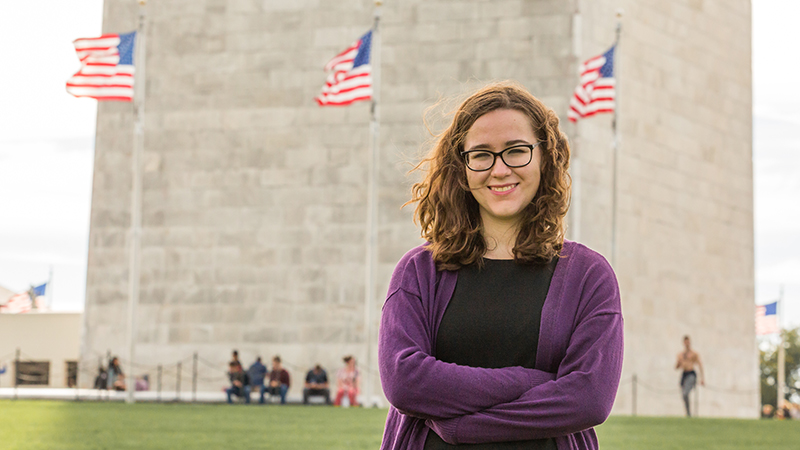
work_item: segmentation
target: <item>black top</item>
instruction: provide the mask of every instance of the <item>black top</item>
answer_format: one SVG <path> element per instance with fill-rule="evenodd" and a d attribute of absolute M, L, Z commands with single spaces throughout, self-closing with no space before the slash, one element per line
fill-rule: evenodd
<path fill-rule="evenodd" d="M 307 372 L 306 379 L 306 383 L 312 383 L 323 384 L 328 382 L 327 374 L 325 370 L 321 370 L 318 374 L 313 369 Z"/>
<path fill-rule="evenodd" d="M 229 372 L 229 376 L 232 386 L 235 381 L 239 381 L 243 387 L 249 385 L 249 377 L 246 372 L 240 370 L 236 372 Z"/>
<path fill-rule="evenodd" d="M 475 265 L 460 268 L 454 294 L 447 307 L 439 327 L 435 345 L 435 357 L 441 361 L 474 367 L 495 368 L 518 366 L 533 369 L 535 365 L 539 335 L 541 314 L 557 259 L 556 257 L 549 265 L 522 265 L 510 260 L 494 260 L 484 259 L 484 266 L 480 269 Z M 454 446 L 446 443 L 430 429 L 425 444 L 425 450 L 437 450 L 464 447 L 483 450 L 498 449 L 557 450 L 554 439 L 549 439 Z"/>

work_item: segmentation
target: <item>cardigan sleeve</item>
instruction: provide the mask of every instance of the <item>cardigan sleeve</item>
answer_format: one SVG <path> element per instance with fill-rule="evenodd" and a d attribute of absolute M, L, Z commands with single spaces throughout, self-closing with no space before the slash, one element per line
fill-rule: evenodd
<path fill-rule="evenodd" d="M 431 355 L 431 342 L 425 313 L 420 298 L 402 289 L 398 289 L 389 295 L 384 305 L 379 336 L 379 370 L 384 393 L 391 404 L 403 414 L 424 419 L 445 419 L 463 416 L 514 400 L 533 387 L 555 379 L 555 374 L 538 370 L 515 367 L 495 369 L 477 368 L 442 362 Z"/>
<path fill-rule="evenodd" d="M 583 318 L 579 319 L 573 331 L 563 359 L 559 365 L 556 379 L 533 387 L 515 400 L 493 406 L 482 411 L 447 420 L 429 420 L 425 423 L 447 442 L 453 444 L 481 443 L 550 438 L 578 432 L 595 426 L 605 421 L 611 411 L 619 383 L 623 356 L 623 324 L 617 284 L 609 267 L 606 275 L 601 276 L 589 289 L 589 307 L 583 309 Z"/>

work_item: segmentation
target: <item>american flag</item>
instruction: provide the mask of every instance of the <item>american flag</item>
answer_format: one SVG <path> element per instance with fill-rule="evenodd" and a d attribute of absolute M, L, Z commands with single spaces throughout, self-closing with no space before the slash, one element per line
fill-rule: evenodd
<path fill-rule="evenodd" d="M 0 313 L 14 314 L 31 312 L 32 306 L 32 301 L 27 291 L 13 296 L 4 304 L 0 306 Z"/>
<path fill-rule="evenodd" d="M 370 58 L 372 31 L 369 31 L 351 46 L 337 55 L 326 64 L 324 69 L 328 74 L 325 85 L 316 100 L 320 106 L 335 106 L 348 105 L 357 101 L 368 100 L 372 98 L 372 82 Z"/>
<path fill-rule="evenodd" d="M 756 306 L 756 335 L 764 335 L 778 333 L 780 329 L 778 321 L 777 308 L 777 301 L 769 304 Z"/>
<path fill-rule="evenodd" d="M 614 53 L 616 46 L 612 46 L 608 51 L 598 56 L 589 59 L 580 66 L 580 81 L 570 102 L 570 108 L 568 112 L 568 119 L 574 123 L 580 118 L 589 117 L 599 113 L 613 112 L 615 107 Z"/>
<path fill-rule="evenodd" d="M 47 287 L 47 283 L 45 283 L 38 286 L 34 287 L 33 288 L 33 292 L 35 296 L 44 296 L 46 292 Z"/>
<path fill-rule="evenodd" d="M 109 34 L 96 38 L 84 38 L 75 40 L 74 45 L 81 64 L 81 69 L 69 79 L 66 84 L 67 92 L 77 97 L 88 97 L 100 100 L 133 101 L 134 92 L 133 88 L 134 80 L 133 54 L 136 31 L 125 34 Z"/>

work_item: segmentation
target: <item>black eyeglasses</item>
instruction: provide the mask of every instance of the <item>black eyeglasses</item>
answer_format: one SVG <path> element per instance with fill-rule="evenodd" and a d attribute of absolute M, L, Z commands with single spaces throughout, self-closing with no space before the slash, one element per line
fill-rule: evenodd
<path fill-rule="evenodd" d="M 532 160 L 533 148 L 544 141 L 540 141 L 533 144 L 519 144 L 505 149 L 497 153 L 486 150 L 476 150 L 462 151 L 461 154 L 464 158 L 467 166 L 470 170 L 478 172 L 490 170 L 494 165 L 498 156 L 500 157 L 505 165 L 511 168 L 516 168 L 523 167 L 529 164 Z"/>

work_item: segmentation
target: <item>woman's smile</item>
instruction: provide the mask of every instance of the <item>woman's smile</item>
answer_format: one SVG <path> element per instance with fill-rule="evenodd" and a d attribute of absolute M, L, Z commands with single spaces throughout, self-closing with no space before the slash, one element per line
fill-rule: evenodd
<path fill-rule="evenodd" d="M 511 192 L 517 185 L 518 187 L 518 183 L 515 183 L 511 184 L 491 186 L 487 187 L 493 192 L 499 194 L 507 194 Z"/>

